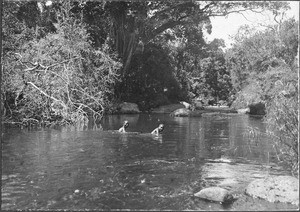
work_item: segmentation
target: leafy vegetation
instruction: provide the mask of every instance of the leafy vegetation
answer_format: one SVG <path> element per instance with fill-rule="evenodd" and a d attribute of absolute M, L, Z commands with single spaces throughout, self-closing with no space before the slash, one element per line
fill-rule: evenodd
<path fill-rule="evenodd" d="M 298 40 L 298 30 L 297 32 L 298 23 L 293 19 L 289 19 L 277 25 L 270 26 L 264 31 L 259 31 L 254 33 L 250 33 L 254 30 L 246 26 L 242 27 L 236 37 L 235 36 L 236 41 L 234 46 L 226 52 L 226 64 L 227 68 L 230 72 L 233 88 L 233 92 L 236 96 L 237 100 L 234 106 L 238 108 L 242 108 L 252 103 L 261 101 L 266 103 L 271 100 L 274 95 L 278 91 L 273 89 L 275 83 L 280 77 L 285 76 L 291 79 L 295 78 L 296 69 L 294 63 L 297 54 Z M 295 73 L 293 74 L 284 74 L 289 68 L 293 70 L 287 73 Z"/>
<path fill-rule="evenodd" d="M 112 112 L 114 102 L 128 101 L 137 103 L 142 110 L 148 110 L 156 106 L 186 100 L 200 99 L 213 102 L 223 101 L 229 105 L 233 96 L 247 87 L 263 82 L 265 72 L 283 62 L 288 65 L 292 64 L 295 51 L 295 23 L 291 20 L 282 24 L 279 28 L 271 26 L 277 33 L 273 39 L 273 31 L 260 32 L 255 36 L 249 37 L 245 36 L 237 37 L 237 45 L 228 52 L 223 52 L 224 41 L 217 39 L 209 43 L 204 38 L 204 31 L 210 33 L 213 29 L 209 18 L 248 10 L 258 12 L 267 9 L 277 13 L 288 8 L 287 3 L 281 2 L 167 2 L 128 2 L 56 1 L 46 7 L 45 2 L 4 2 L 3 15 L 3 59 L 4 63 L 2 92 L 3 106 L 3 116 L 6 121 L 23 122 L 73 122 L 85 120 L 90 114 L 101 118 L 104 112 Z M 262 97 L 269 88 L 260 86 Z M 267 93 L 263 100 L 273 96 Z M 274 44 L 280 43 L 278 49 Z"/>
<path fill-rule="evenodd" d="M 30 36 L 32 37 L 24 42 L 16 44 L 9 41 L 5 43 L 5 50 L 4 61 L 5 65 L 4 76 L 4 99 L 5 97 L 4 114 L 14 121 L 22 120 L 22 122 L 43 122 L 47 124 L 57 120 L 61 123 L 82 121 L 87 119 L 88 115 L 92 115 L 96 118 L 101 117 L 104 110 L 111 100 L 115 83 L 118 78 L 117 72 L 120 68 L 120 64 L 110 50 L 107 44 L 103 44 L 100 48 L 93 48 L 89 41 L 88 33 L 86 32 L 84 24 L 80 23 L 69 13 L 68 9 L 70 5 L 65 4 L 62 10 L 56 11 L 56 23 L 53 23 L 56 32 L 49 33 L 44 36 L 37 37 L 37 32 L 38 26 L 34 29 L 30 28 L 26 28 L 16 35 L 24 39 Z M 10 49 L 9 45 L 19 45 Z"/>
<path fill-rule="evenodd" d="M 269 104 L 268 107 L 267 115 L 265 119 L 267 124 L 268 130 L 267 132 L 270 137 L 274 143 L 274 147 L 276 151 L 279 161 L 283 163 L 285 167 L 289 169 L 295 175 L 299 176 L 299 171 L 298 138 L 299 132 L 298 123 L 298 112 L 299 106 L 298 101 L 297 82 L 295 79 L 294 82 L 290 82 L 282 84 L 278 81 L 277 86 L 281 86 L 283 88 L 274 98 Z"/>
<path fill-rule="evenodd" d="M 252 103 L 263 103 L 266 107 L 266 113 L 265 120 L 267 127 L 267 135 L 274 145 L 278 158 L 293 174 L 298 175 L 298 136 L 299 132 L 298 123 L 298 112 L 299 108 L 298 99 L 298 74 L 299 70 L 297 52 L 298 54 L 298 23 L 293 19 L 288 19 L 273 26 L 269 26 L 266 30 L 251 34 L 251 29 L 247 27 L 240 28 L 243 33 L 238 34 L 236 38 L 238 42 L 226 53 L 227 66 L 231 73 L 233 87 L 236 94 L 236 99 L 232 106 L 239 108 L 244 108 L 248 106 Z M 258 132 L 252 129 L 249 133 L 255 138 Z"/>

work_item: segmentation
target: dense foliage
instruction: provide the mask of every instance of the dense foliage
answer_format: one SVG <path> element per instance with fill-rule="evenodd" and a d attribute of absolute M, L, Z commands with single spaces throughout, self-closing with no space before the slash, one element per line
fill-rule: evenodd
<path fill-rule="evenodd" d="M 3 3 L 3 81 L 1 97 L 4 101 L 3 112 L 6 121 L 16 121 L 51 122 L 56 120 L 71 122 L 84 119 L 91 114 L 101 117 L 103 112 L 111 110 L 113 102 L 128 101 L 138 103 L 141 109 L 148 110 L 157 106 L 182 100 L 189 101 L 196 98 L 217 101 L 221 100 L 228 102 L 233 89 L 240 90 L 243 79 L 239 75 L 248 77 L 249 73 L 240 73 L 232 64 L 226 63 L 222 40 L 215 40 L 208 44 L 204 38 L 204 31 L 211 32 L 212 28 L 210 17 L 217 16 L 224 16 L 231 13 L 248 10 L 260 12 L 264 9 L 275 11 L 288 8 L 285 2 L 219 2 L 215 1 L 183 2 L 158 1 L 142 2 L 118 1 L 107 2 L 83 1 L 54 1 L 48 7 L 45 2 L 7 2 Z M 277 53 L 286 55 L 292 50 L 288 48 Z M 236 79 L 230 80 L 230 75 L 237 75 Z M 289 55 L 285 62 L 291 63 Z M 286 40 L 292 39 L 287 36 Z M 286 30 L 290 29 L 288 24 Z"/>
<path fill-rule="evenodd" d="M 140 82 L 139 74 L 131 74 L 136 70 L 140 70 L 140 65 L 135 61 L 144 61 L 145 55 L 149 57 L 158 57 L 157 53 L 163 58 L 168 58 L 163 61 L 154 59 L 152 67 L 166 72 L 162 76 L 161 81 L 167 81 L 172 78 L 172 86 L 164 88 L 172 93 L 174 90 L 173 82 L 178 81 L 176 87 L 180 87 L 180 91 L 176 90 L 178 100 L 189 100 L 195 97 L 228 100 L 227 96 L 230 92 L 231 86 L 227 71 L 225 70 L 224 61 L 217 50 L 222 44 L 222 42 L 215 42 L 209 47 L 202 36 L 205 29 L 209 34 L 212 29 L 210 17 L 224 15 L 235 12 L 249 10 L 261 12 L 263 8 L 275 11 L 281 8 L 286 8 L 287 4 L 280 2 L 217 2 L 213 1 L 205 2 L 171 2 L 167 1 L 149 2 L 123 2 L 87 2 L 83 4 L 78 4 L 76 8 L 77 13 L 82 12 L 82 18 L 88 25 L 88 29 L 91 34 L 94 44 L 98 45 L 108 39 L 111 45 L 117 52 L 123 64 L 121 72 L 121 80 L 116 88 L 116 95 L 123 101 L 135 96 L 135 92 L 140 91 L 145 92 L 135 101 L 143 109 L 145 104 L 150 107 L 160 104 L 164 104 L 174 101 L 174 95 L 167 92 L 161 93 L 161 88 L 153 89 L 148 89 L 146 84 L 140 83 L 138 89 L 132 89 L 132 82 Z M 208 57 L 215 58 L 205 60 L 206 66 L 203 71 L 201 69 L 201 60 Z M 202 72 L 207 72 L 203 74 L 207 80 L 198 80 L 201 71 Z M 214 66 L 214 74 L 209 73 L 212 66 Z M 155 88 L 157 81 L 153 79 L 153 83 L 152 87 Z M 156 46 L 159 51 L 150 51 Z M 173 72 L 169 72 L 169 63 Z M 106 39 L 100 37 L 106 35 Z M 215 85 L 209 85 L 212 81 Z M 173 79 L 175 75 L 175 81 Z"/>
<path fill-rule="evenodd" d="M 299 110 L 298 91 L 298 84 L 297 80 L 279 80 L 275 82 L 278 92 L 270 102 L 267 106 L 267 115 L 265 119 L 267 124 L 268 129 L 267 133 L 274 144 L 278 158 L 284 165 L 287 168 L 295 175 L 299 175 L 299 162 L 298 143 L 299 129 L 298 125 L 299 123 L 298 114 Z"/>
<path fill-rule="evenodd" d="M 299 58 L 298 47 L 298 38 L 299 34 L 298 29 L 298 23 L 293 19 L 288 19 L 275 25 L 271 25 L 264 31 L 251 33 L 252 29 L 247 26 L 243 27 L 240 32 L 236 37 L 236 44 L 226 54 L 226 63 L 231 75 L 232 82 L 236 95 L 236 99 L 233 105 L 235 107 L 246 107 L 250 104 L 260 102 L 266 106 L 266 115 L 264 119 L 267 127 L 267 134 L 269 138 L 273 143 L 277 154 L 277 158 L 283 163 L 285 167 L 289 168 L 293 174 L 297 175 L 299 170 L 298 165 L 298 137 L 299 133 L 298 122 L 299 103 L 298 102 L 298 81 L 299 67 L 298 62 Z M 249 133 L 255 135 L 254 130 Z"/>
<path fill-rule="evenodd" d="M 270 26 L 264 31 L 259 31 L 254 33 L 250 33 L 255 31 L 248 26 L 242 27 L 236 37 L 236 41 L 234 46 L 226 52 L 226 65 L 231 75 L 231 79 L 235 93 L 237 98 L 235 107 L 245 107 L 253 102 L 269 102 L 277 91 L 278 90 L 273 89 L 275 81 L 281 77 L 284 76 L 290 77 L 290 79 L 296 79 L 297 68 L 294 64 L 295 58 L 297 54 L 298 42 L 298 24 L 294 19 L 290 19 L 274 26 Z M 292 73 L 294 74 L 287 74 L 287 72 Z"/>
<path fill-rule="evenodd" d="M 53 32 L 41 35 L 38 30 L 42 26 L 37 25 L 32 27 L 21 24 L 14 26 L 14 30 L 20 30 L 11 34 L 17 38 L 10 40 L 4 38 L 4 72 L 3 76 L 4 98 L 4 115 L 13 121 L 32 122 L 39 122 L 50 123 L 54 121 L 67 122 L 74 122 L 84 120 L 90 115 L 101 117 L 105 108 L 109 103 L 113 91 L 113 87 L 118 77 L 117 72 L 120 67 L 120 65 L 109 51 L 108 46 L 104 44 L 101 48 L 93 48 L 89 41 L 88 33 L 86 32 L 84 24 L 80 23 L 72 16 L 68 10 L 70 6 L 66 2 L 63 8 L 56 10 L 56 21 L 52 23 L 54 27 Z M 8 26 L 4 30 L 5 33 L 10 33 L 12 28 Z M 6 7 L 18 6 L 12 3 Z M 15 18 L 9 16 L 12 14 L 8 12 L 6 17 Z M 11 23 L 5 21 L 4 26 Z M 29 7 L 25 4 L 20 7 Z M 4 34 L 9 38 L 9 34 Z"/>

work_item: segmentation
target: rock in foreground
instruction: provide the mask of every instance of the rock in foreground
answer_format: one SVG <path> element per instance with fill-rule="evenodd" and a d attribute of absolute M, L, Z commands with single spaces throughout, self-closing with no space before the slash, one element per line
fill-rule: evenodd
<path fill-rule="evenodd" d="M 233 200 L 233 196 L 229 193 L 229 191 L 223 188 L 217 187 L 208 187 L 210 188 L 205 188 L 198 192 L 199 193 L 194 194 L 194 196 L 204 199 L 206 199 L 212 201 L 226 203 L 230 202 Z"/>
<path fill-rule="evenodd" d="M 249 195 L 256 198 L 256 197 L 264 199 L 270 202 L 276 202 L 291 203 L 297 205 L 299 205 L 299 181 L 297 178 L 290 176 L 273 176 L 265 179 L 261 179 L 255 180 L 248 185 L 245 192 Z"/>

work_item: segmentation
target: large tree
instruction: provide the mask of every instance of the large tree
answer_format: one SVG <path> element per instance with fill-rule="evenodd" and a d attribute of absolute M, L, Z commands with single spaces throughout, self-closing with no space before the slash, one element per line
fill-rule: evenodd
<path fill-rule="evenodd" d="M 210 18 L 216 16 L 225 16 L 231 13 L 237 13 L 245 11 L 252 11 L 258 13 L 268 10 L 278 13 L 279 10 L 288 8 L 288 4 L 284 2 L 230 2 L 208 1 L 191 2 L 173 1 L 158 1 L 142 2 L 114 1 L 101 3 L 95 2 L 88 2 L 77 6 L 77 11 L 83 11 L 83 18 L 90 27 L 89 29 L 95 45 L 99 45 L 102 42 L 108 41 L 117 52 L 122 61 L 123 65 L 121 73 L 122 78 L 127 78 L 130 73 L 131 63 L 135 56 L 141 56 L 141 52 L 146 49 L 150 49 L 150 46 L 158 44 L 165 47 L 163 42 L 167 42 L 173 39 L 180 39 L 184 45 L 180 52 L 178 48 L 178 63 L 175 67 L 180 73 L 185 62 L 183 59 L 185 54 L 192 54 L 194 58 L 193 62 L 196 66 L 199 60 L 196 55 L 204 54 L 204 49 L 205 43 L 203 37 L 203 29 L 210 33 L 214 26 L 211 25 Z M 128 82 L 123 83 L 128 84 Z"/>
<path fill-rule="evenodd" d="M 153 42 L 156 37 L 168 31 L 179 27 L 188 28 L 195 26 L 205 27 L 210 33 L 212 28 L 210 21 L 210 18 L 216 16 L 225 16 L 231 13 L 249 10 L 256 12 L 261 12 L 265 9 L 269 9 L 275 11 L 282 7 L 287 7 L 287 4 L 282 2 L 227 2 L 211 1 L 205 2 L 201 1 L 197 2 L 184 2 L 162 1 L 156 2 L 150 1 L 152 2 L 107 2 L 105 6 L 112 18 L 113 22 L 113 32 L 112 36 L 117 49 L 123 61 L 123 74 L 126 74 L 129 64 L 138 45 L 139 42 L 146 47 L 149 43 Z"/>
<path fill-rule="evenodd" d="M 216 16 L 225 16 L 231 13 L 236 13 L 246 11 L 251 11 L 259 13 L 265 10 L 270 10 L 275 13 L 280 9 L 284 9 L 288 8 L 288 4 L 284 2 L 230 2 L 208 1 L 190 1 L 186 2 L 180 1 L 146 1 L 142 2 L 118 1 L 110 2 L 88 2 L 78 3 L 74 6 L 73 11 L 82 14 L 83 19 L 90 25 L 89 31 L 93 38 L 94 43 L 97 45 L 105 41 L 104 37 L 110 37 L 123 62 L 123 75 L 126 74 L 133 55 L 136 51 L 139 44 L 145 47 L 149 44 L 154 41 L 156 37 L 182 26 L 183 30 L 194 26 L 205 27 L 210 33 L 212 29 L 210 18 Z"/>

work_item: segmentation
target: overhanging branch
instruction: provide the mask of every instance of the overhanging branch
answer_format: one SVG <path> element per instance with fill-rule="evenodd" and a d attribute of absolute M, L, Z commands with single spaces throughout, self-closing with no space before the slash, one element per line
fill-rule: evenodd
<path fill-rule="evenodd" d="M 209 16 L 215 17 L 216 16 L 224 16 L 234 13 L 239 13 L 247 11 L 250 11 L 256 13 L 260 13 L 260 15 L 263 11 L 264 13 L 264 10 L 258 11 L 256 11 L 252 9 L 242 9 L 238 10 L 228 11 L 221 12 L 217 13 L 219 12 L 214 13 L 210 13 Z"/>

